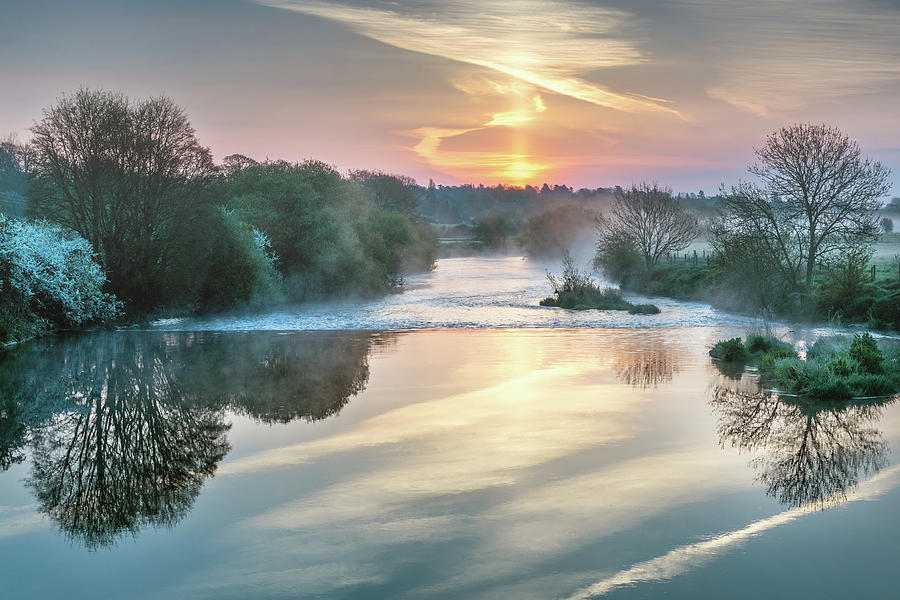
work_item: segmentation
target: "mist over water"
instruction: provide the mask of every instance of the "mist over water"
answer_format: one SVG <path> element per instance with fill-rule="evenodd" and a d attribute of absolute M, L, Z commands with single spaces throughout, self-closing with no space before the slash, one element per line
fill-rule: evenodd
<path fill-rule="evenodd" d="M 434 272 L 409 278 L 403 293 L 369 301 L 351 301 L 304 304 L 293 309 L 261 314 L 161 320 L 151 325 L 156 330 L 319 330 L 342 329 L 378 330 L 456 328 L 608 328 L 754 326 L 759 323 L 757 319 L 725 313 L 703 303 L 633 295 L 626 296 L 635 303 L 653 302 L 661 309 L 660 315 L 631 315 L 624 311 L 578 311 L 538 306 L 539 300 L 551 294 L 546 277 L 547 270 L 558 271 L 559 265 L 545 265 L 517 257 L 462 257 L 440 259 Z"/>

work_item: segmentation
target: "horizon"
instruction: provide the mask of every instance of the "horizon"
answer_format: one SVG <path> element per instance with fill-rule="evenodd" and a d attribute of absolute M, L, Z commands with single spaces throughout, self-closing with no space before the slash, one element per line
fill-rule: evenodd
<path fill-rule="evenodd" d="M 767 133 L 797 121 L 833 124 L 858 142 L 864 154 L 892 169 L 893 197 L 900 188 L 900 117 L 896 108 L 900 82 L 900 50 L 893 35 L 900 27 L 900 6 L 890 2 L 831 2 L 824 6 L 743 6 L 709 0 L 700 3 L 550 2 L 520 0 L 483 6 L 470 1 L 397 3 L 378 1 L 324 3 L 304 0 L 198 0 L 192 3 L 92 0 L 73 5 L 55 0 L 5 4 L 6 24 L 0 24 L 0 50 L 18 58 L 3 68 L 6 93 L 0 100 L 0 134 L 29 139 L 29 129 L 60 96 L 83 87 L 121 92 L 131 98 L 167 95 L 185 109 L 201 141 L 218 159 L 237 152 L 256 159 L 321 160 L 343 171 L 362 168 L 409 175 L 420 184 L 533 187 L 547 183 L 594 189 L 654 180 L 679 192 L 705 191 L 709 196 L 742 178 Z"/>

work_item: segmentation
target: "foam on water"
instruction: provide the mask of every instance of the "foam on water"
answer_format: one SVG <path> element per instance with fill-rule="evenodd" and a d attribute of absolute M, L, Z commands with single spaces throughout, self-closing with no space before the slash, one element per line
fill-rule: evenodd
<path fill-rule="evenodd" d="M 538 306 L 540 299 L 550 294 L 544 267 L 519 257 L 466 257 L 441 259 L 433 273 L 411 277 L 404 292 L 375 300 L 303 304 L 293 309 L 247 315 L 218 316 L 192 319 L 168 319 L 155 322 L 152 328 L 167 330 L 327 330 L 335 329 L 388 330 L 459 328 L 560 328 L 605 327 L 625 328 L 664 327 L 753 326 L 757 320 L 718 311 L 707 304 L 629 295 L 629 299 L 636 302 L 652 302 L 661 308 L 659 315 L 630 315 L 623 311 L 576 311 Z"/>

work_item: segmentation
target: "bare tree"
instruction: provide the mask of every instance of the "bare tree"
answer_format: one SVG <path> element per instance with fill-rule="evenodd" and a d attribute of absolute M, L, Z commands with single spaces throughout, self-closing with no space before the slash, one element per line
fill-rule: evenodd
<path fill-rule="evenodd" d="M 755 150 L 759 162 L 747 170 L 759 179 L 759 183 L 742 182 L 727 193 L 723 191 L 726 206 L 725 217 L 718 225 L 718 234 L 725 236 L 751 236 L 762 241 L 769 251 L 773 264 L 790 280 L 799 285 L 801 277 L 807 290 L 811 288 L 816 267 L 826 260 L 845 253 L 860 245 L 872 244 L 879 236 L 878 211 L 880 207 L 879 199 L 888 193 L 890 170 L 879 163 L 862 157 L 858 144 L 836 128 L 823 125 L 798 124 L 782 128 L 769 135 L 764 146 Z"/>
<path fill-rule="evenodd" d="M 601 246 L 608 240 L 629 239 L 641 254 L 647 266 L 654 266 L 665 254 L 684 250 L 699 234 L 699 226 L 697 218 L 690 214 L 673 198 L 671 190 L 667 188 L 661 188 L 656 184 L 642 183 L 624 191 L 617 187 L 610 213 L 597 218 L 597 225 Z"/>
<path fill-rule="evenodd" d="M 203 201 L 216 171 L 209 150 L 199 144 L 184 111 L 169 99 L 162 97 L 134 103 L 120 94 L 82 89 L 73 95 L 62 97 L 32 129 L 34 151 L 32 184 L 29 190 L 30 212 L 58 222 L 80 233 L 92 243 L 106 269 L 114 292 L 135 303 L 152 306 L 156 293 L 174 247 L 169 242 L 173 231 L 187 227 Z"/>

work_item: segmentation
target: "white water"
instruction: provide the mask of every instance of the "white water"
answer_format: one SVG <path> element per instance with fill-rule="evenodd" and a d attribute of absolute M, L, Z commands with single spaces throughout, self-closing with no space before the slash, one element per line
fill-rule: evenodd
<path fill-rule="evenodd" d="M 576 311 L 538 306 L 539 301 L 550 293 L 544 267 L 518 257 L 483 258 L 467 257 L 441 259 L 433 273 L 410 277 L 405 292 L 370 301 L 349 301 L 302 305 L 290 310 L 248 315 L 233 315 L 191 319 L 165 319 L 152 324 L 154 329 L 179 330 L 306 330 L 351 329 L 386 330 L 456 328 L 557 328 L 610 327 L 619 328 L 664 327 L 744 326 L 757 324 L 756 320 L 719 311 L 704 303 L 628 295 L 633 302 L 652 302 L 661 308 L 660 315 L 630 315 L 623 311 Z"/>

